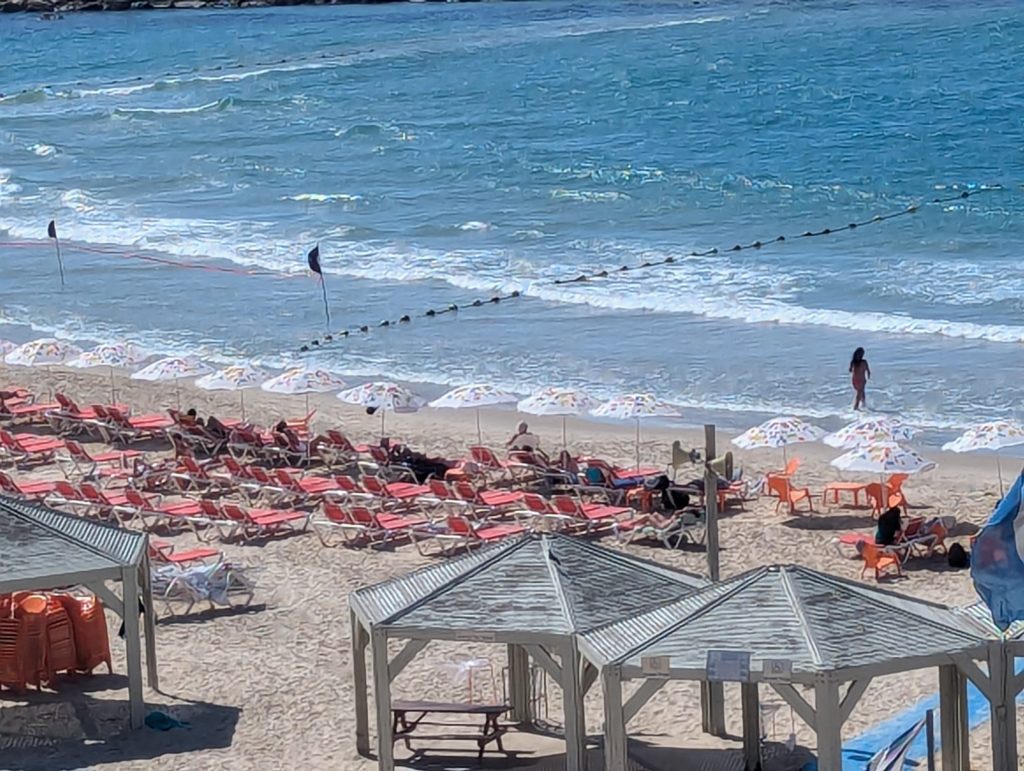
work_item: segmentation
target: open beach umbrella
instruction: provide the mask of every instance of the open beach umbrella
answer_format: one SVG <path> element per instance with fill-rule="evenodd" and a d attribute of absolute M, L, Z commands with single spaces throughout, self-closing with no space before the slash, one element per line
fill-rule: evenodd
<path fill-rule="evenodd" d="M 67 342 L 51 338 L 33 340 L 17 347 L 7 354 L 5 363 L 22 366 L 39 366 L 62 365 L 77 357 L 82 350 Z"/>
<path fill-rule="evenodd" d="M 260 386 L 266 376 L 263 371 L 247 363 L 243 363 L 229 366 L 198 378 L 195 382 L 196 387 L 211 391 L 222 390 L 239 392 L 242 420 L 245 421 L 244 391 Z"/>
<path fill-rule="evenodd" d="M 960 437 L 943 445 L 942 450 L 960 453 L 982 450 L 990 450 L 995 451 L 1001 498 L 1004 492 L 999 451 L 1004 448 L 1024 444 L 1024 426 L 1015 421 L 1005 420 L 998 420 L 974 425 L 968 428 Z"/>
<path fill-rule="evenodd" d="M 108 367 L 109 371 L 111 384 L 111 402 L 116 400 L 114 368 L 126 368 L 139 363 L 147 358 L 147 354 L 136 344 L 126 341 L 121 341 L 116 343 L 102 344 L 81 354 L 74 359 L 67 362 L 68 366 L 78 368 Z"/>
<path fill-rule="evenodd" d="M 374 381 L 351 388 L 338 394 L 337 398 L 344 402 L 381 412 L 381 439 L 385 437 L 385 417 L 387 412 L 406 413 L 414 412 L 426 405 L 425 400 L 410 390 L 392 382 L 382 381 Z"/>
<path fill-rule="evenodd" d="M 636 470 L 640 469 L 641 422 L 642 418 L 659 417 L 677 417 L 681 414 L 678 408 L 667 402 L 658 399 L 651 393 L 635 393 L 613 398 L 599 405 L 590 412 L 593 416 L 636 421 Z"/>
<path fill-rule="evenodd" d="M 826 431 L 802 419 L 795 417 L 776 417 L 750 429 L 732 440 L 733 444 L 742 449 L 782 448 L 784 463 L 786 462 L 786 447 L 791 444 L 814 442 L 824 438 Z"/>
<path fill-rule="evenodd" d="M 897 418 L 880 417 L 882 418 L 867 418 L 856 421 L 825 437 L 823 441 L 830 446 L 842 449 L 849 449 L 881 442 L 900 442 L 909 441 L 917 432 L 916 428 Z"/>
<path fill-rule="evenodd" d="M 429 406 L 436 408 L 461 409 L 472 408 L 476 410 L 476 417 L 478 437 L 478 444 L 482 444 L 482 434 L 480 424 L 480 408 L 505 404 L 511 404 L 518 401 L 516 396 L 502 389 L 487 384 L 471 384 L 454 388 L 434 401 L 430 402 Z"/>
<path fill-rule="evenodd" d="M 309 413 L 309 393 L 327 393 L 337 391 L 345 387 L 346 383 L 341 377 L 323 369 L 300 366 L 290 369 L 262 383 L 261 389 L 268 392 L 293 395 L 298 394 L 305 394 L 305 410 Z"/>
<path fill-rule="evenodd" d="M 188 378 L 195 378 L 209 373 L 214 370 L 195 356 L 170 356 L 158 360 L 135 372 L 130 375 L 131 379 L 153 382 L 162 381 L 174 381 L 177 405 L 180 410 L 180 380 Z"/>
<path fill-rule="evenodd" d="M 831 465 L 843 471 L 874 473 L 879 474 L 883 496 L 887 497 L 885 481 L 885 474 L 913 474 L 934 468 L 936 464 L 922 457 L 915 451 L 891 440 L 857 447 L 831 461 Z"/>
<path fill-rule="evenodd" d="M 517 410 L 524 413 L 541 416 L 562 416 L 563 447 L 567 446 L 566 416 L 586 414 L 596 407 L 598 403 L 594 398 L 579 389 L 552 387 L 548 387 L 536 392 L 529 397 L 518 402 Z"/>

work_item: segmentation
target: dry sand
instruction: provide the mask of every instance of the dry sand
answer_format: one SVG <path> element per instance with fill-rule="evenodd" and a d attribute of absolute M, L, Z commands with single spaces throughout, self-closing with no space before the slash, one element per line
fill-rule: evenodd
<path fill-rule="evenodd" d="M 162 621 L 157 628 L 161 694 L 147 690 L 147 703 L 192 725 L 162 733 L 145 729 L 133 735 L 124 731 L 127 699 L 122 678 L 101 676 L 23 700 L 5 693 L 0 701 L 0 768 L 223 769 L 370 769 L 376 765 L 355 753 L 347 595 L 356 588 L 407 572 L 427 562 L 411 545 L 383 551 L 324 548 L 313 534 L 304 534 L 255 546 L 223 545 L 230 558 L 255 569 L 259 585 L 254 606 L 247 612 L 194 612 L 187 618 Z M 841 509 L 801 517 L 775 512 L 774 499 L 762 498 L 722 518 L 722 573 L 725 578 L 761 564 L 797 563 L 859 580 L 859 562 L 839 555 L 829 541 L 839 532 L 873 527 L 869 512 Z M 657 694 L 629 726 L 647 765 L 657 768 L 732 768 L 739 744 L 701 736 L 696 686 L 674 682 Z M 993 460 L 925 450 L 940 466 L 904 485 L 912 508 L 924 514 L 954 515 L 961 524 L 956 532 L 963 540 L 985 521 L 998 496 Z M 431 645 L 395 681 L 395 697 L 465 700 L 468 688 L 457 663 L 470 659 L 488 660 L 494 674 L 475 673 L 477 699 L 500 698 L 504 651 L 497 646 Z M 457 458 L 476 440 L 474 414 L 427 410 L 414 415 L 388 416 L 388 433 L 426 451 Z M 847 739 L 938 689 L 936 672 L 924 671 L 875 681 L 843 730 Z M 109 399 L 110 380 L 101 372 L 0 368 L 0 384 L 24 385 L 41 395 L 60 389 L 84 404 Z M 967 571 L 948 571 L 942 558 L 911 562 L 906 579 L 893 585 L 899 592 L 952 604 L 966 604 L 976 599 Z M 634 456 L 634 429 L 570 420 L 571 449 L 631 464 Z M 379 432 L 379 420 L 329 397 L 313 397 L 319 428 L 340 426 L 352 438 L 370 440 Z M 119 377 L 117 399 L 131 403 L 136 412 L 159 411 L 176 404 L 173 385 L 142 384 Z M 560 741 L 531 735 L 510 738 L 508 745 L 522 751 L 517 768 L 562 768 L 564 763 Z M 838 477 L 827 461 L 837 453 L 819 444 L 790 449 L 804 461 L 796 479 L 813 490 Z M 245 398 L 248 417 L 264 423 L 302 413 L 303 397 L 278 397 L 250 390 Z M 686 447 L 703 445 L 703 431 L 644 428 L 643 460 L 665 465 L 672 439 L 681 439 Z M 237 415 L 238 394 L 205 392 L 183 385 L 182 406 L 195 406 L 202 414 Z M 635 544 L 627 550 L 698 574 L 707 570 L 704 550 L 675 551 Z M 783 743 L 793 726 L 801 747 L 814 747 L 814 735 L 783 706 L 769 723 L 769 738 Z M 509 410 L 483 414 L 484 443 L 500 447 L 521 416 Z M 779 451 L 735 453 L 750 479 L 781 464 Z M 561 441 L 561 419 L 527 419 L 549 448 Z M 587 696 L 587 729 L 599 736 L 601 728 L 600 687 Z M 768 769 L 799 768 L 808 755 L 800 749 L 793 754 L 782 751 L 767 764 Z M 739 696 L 727 688 L 729 729 L 739 734 Z M 973 741 L 974 769 L 989 768 L 983 731 Z M 558 723 L 562 710 L 557 687 L 550 683 L 547 710 L 549 721 Z M 115 672 L 124 673 L 123 648 L 114 636 L 117 624 L 111 620 Z M 20 473 L 21 478 L 45 478 L 54 469 Z M 193 535 L 174 538 L 181 548 L 195 544 Z M 763 693 L 764 703 L 782 704 L 773 693 Z M 728 436 L 718 435 L 719 448 L 728 446 Z M 621 548 L 611 537 L 604 544 Z"/>

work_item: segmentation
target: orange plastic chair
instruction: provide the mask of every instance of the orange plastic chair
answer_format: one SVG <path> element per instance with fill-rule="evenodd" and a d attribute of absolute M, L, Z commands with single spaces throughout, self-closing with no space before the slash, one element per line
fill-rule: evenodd
<path fill-rule="evenodd" d="M 809 488 L 794 488 L 787 477 L 769 476 L 767 480 L 767 488 L 770 494 L 777 496 L 779 500 L 776 506 L 776 512 L 785 504 L 789 506 L 789 513 L 795 513 L 797 504 L 802 501 L 807 501 L 808 512 L 813 512 L 813 500 Z"/>
<path fill-rule="evenodd" d="M 795 457 L 788 460 L 787 464 L 782 471 L 771 471 L 766 474 L 767 477 L 784 478 L 790 478 L 795 475 L 801 464 L 801 460 Z"/>
<path fill-rule="evenodd" d="M 869 541 L 864 541 L 857 547 L 864 562 L 861 573 L 862 579 L 868 570 L 873 570 L 876 582 L 887 575 L 903 577 L 902 565 L 899 555 Z"/>
<path fill-rule="evenodd" d="M 909 477 L 905 474 L 893 474 L 885 483 L 885 487 L 888 494 L 885 506 L 882 505 L 883 492 L 880 483 L 872 483 L 866 486 L 866 493 L 872 502 L 873 512 L 876 516 L 885 508 L 899 507 L 906 513 L 908 509 L 908 504 L 902 491 L 902 485 Z"/>

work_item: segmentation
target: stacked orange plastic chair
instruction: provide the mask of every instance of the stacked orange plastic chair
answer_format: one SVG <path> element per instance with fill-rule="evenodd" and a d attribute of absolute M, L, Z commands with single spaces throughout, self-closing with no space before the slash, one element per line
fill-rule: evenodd
<path fill-rule="evenodd" d="M 95 597 L 77 598 L 66 595 L 55 595 L 68 615 L 73 629 L 78 671 L 90 673 L 102 663 L 106 664 L 108 672 L 112 671 L 108 632 L 102 603 Z"/>

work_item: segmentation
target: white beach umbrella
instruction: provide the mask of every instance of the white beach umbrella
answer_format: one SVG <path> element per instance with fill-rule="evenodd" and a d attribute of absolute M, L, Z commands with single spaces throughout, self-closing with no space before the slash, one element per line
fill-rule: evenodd
<path fill-rule="evenodd" d="M 304 395 L 306 412 L 309 413 L 309 393 L 328 393 L 340 390 L 346 386 L 345 381 L 339 376 L 323 369 L 300 366 L 290 369 L 262 383 L 261 389 L 268 392 L 293 395 L 300 394 Z"/>
<path fill-rule="evenodd" d="M 933 469 L 936 464 L 924 458 L 912 449 L 904 447 L 896 442 L 886 441 L 857 447 L 830 462 L 832 466 L 844 471 L 875 473 L 879 474 L 883 500 L 887 498 L 885 479 L 885 474 L 912 474 Z"/>
<path fill-rule="evenodd" d="M 351 388 L 338 394 L 337 398 L 343 402 L 381 412 L 381 437 L 385 437 L 385 419 L 387 412 L 406 413 L 416 412 L 426 404 L 424 399 L 410 390 L 392 382 L 382 381 L 374 381 Z"/>
<path fill-rule="evenodd" d="M 428 405 L 435 408 L 462 409 L 472 408 L 476 410 L 476 417 L 478 436 L 478 444 L 482 444 L 482 435 L 480 423 L 480 409 L 484 407 L 517 403 L 517 397 L 509 392 L 491 385 L 483 384 L 471 384 L 454 388 Z"/>
<path fill-rule="evenodd" d="M 1007 420 L 1000 420 L 977 424 L 968 428 L 960 437 L 943 445 L 942 450 L 958 453 L 971 452 L 981 450 L 990 450 L 996 453 L 997 469 L 1001 497 L 1004 491 L 999 451 L 1007 447 L 1016 446 L 1024 444 L 1024 426 L 1015 421 Z"/>
<path fill-rule="evenodd" d="M 63 365 L 76 357 L 81 353 L 81 349 L 67 342 L 51 338 L 33 340 L 17 347 L 7 354 L 5 363 L 22 366 L 38 366 Z"/>
<path fill-rule="evenodd" d="M 518 402 L 517 410 L 523 413 L 541 416 L 562 416 L 563 447 L 567 446 L 566 416 L 573 415 L 577 416 L 587 414 L 599 404 L 593 397 L 581 390 L 570 388 L 548 387 L 536 392 L 529 397 Z"/>
<path fill-rule="evenodd" d="M 782 448 L 783 454 L 783 461 L 786 462 L 786 447 L 792 444 L 814 442 L 824 438 L 826 431 L 800 418 L 794 417 L 776 417 L 750 429 L 732 440 L 733 444 L 742 449 Z"/>
<path fill-rule="evenodd" d="M 917 433 L 917 429 L 905 422 L 897 418 L 883 417 L 879 418 L 867 418 L 856 421 L 825 437 L 823 441 L 830 446 L 842 449 L 851 449 L 860 446 L 884 442 L 900 442 L 909 441 Z"/>
<path fill-rule="evenodd" d="M 114 343 L 102 344 L 82 353 L 75 358 L 67 362 L 68 366 L 78 368 L 108 367 L 111 385 L 111 401 L 116 400 L 114 368 L 126 368 L 139 363 L 147 358 L 147 354 L 136 344 L 128 341 L 120 341 Z"/>
<path fill-rule="evenodd" d="M 212 372 L 213 368 L 201 361 L 197 356 L 170 356 L 158 360 L 135 372 L 130 375 L 131 379 L 151 382 L 166 381 L 174 381 L 177 405 L 180 410 L 180 380 L 190 378 L 195 378 Z"/>
<path fill-rule="evenodd" d="M 197 387 L 210 391 L 223 390 L 239 392 L 242 419 L 245 420 L 244 390 L 259 387 L 266 377 L 266 373 L 248 363 L 242 363 L 229 366 L 199 378 L 194 382 Z"/>
<path fill-rule="evenodd" d="M 0 362 L 6 363 L 6 356 L 18 346 L 11 341 L 0 339 Z"/>
<path fill-rule="evenodd" d="M 636 420 L 636 470 L 640 470 L 641 419 L 655 417 L 677 417 L 681 414 L 679 408 L 667 402 L 660 400 L 651 393 L 633 393 L 610 399 L 591 410 L 591 414 L 597 417 L 604 417 L 625 420 Z"/>

